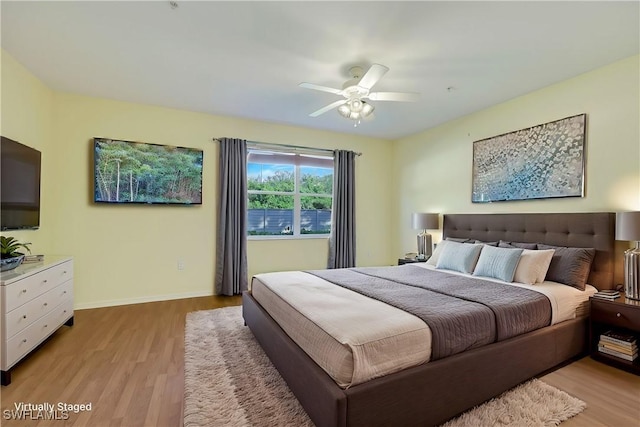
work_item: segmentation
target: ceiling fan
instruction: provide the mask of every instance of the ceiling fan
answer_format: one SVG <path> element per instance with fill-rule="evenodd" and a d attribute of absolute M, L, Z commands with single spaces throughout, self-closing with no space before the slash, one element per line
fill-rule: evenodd
<path fill-rule="evenodd" d="M 389 101 L 412 102 L 417 100 L 420 95 L 416 93 L 394 92 L 370 92 L 374 85 L 389 71 L 388 67 L 378 64 L 373 64 L 364 74 L 362 68 L 358 66 L 352 67 L 349 71 L 352 78 L 343 84 L 342 89 L 338 89 L 304 82 L 299 84 L 300 87 L 321 91 L 343 96 L 345 98 L 332 103 L 310 114 L 311 117 L 316 117 L 338 107 L 338 112 L 344 117 L 356 121 L 355 126 L 360 123 L 360 120 L 369 117 L 374 110 L 374 106 L 365 100 L 380 101 Z"/>

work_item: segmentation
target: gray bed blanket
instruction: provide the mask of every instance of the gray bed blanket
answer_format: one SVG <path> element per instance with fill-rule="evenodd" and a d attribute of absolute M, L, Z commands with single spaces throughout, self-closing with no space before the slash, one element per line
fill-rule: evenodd
<path fill-rule="evenodd" d="M 452 274 L 442 270 L 436 271 L 410 265 L 387 267 L 375 267 L 309 271 L 307 272 L 335 284 L 389 304 L 421 318 L 432 330 L 432 361 L 490 343 L 507 339 L 549 325 L 551 321 L 551 304 L 547 297 L 535 291 L 499 283 Z"/>

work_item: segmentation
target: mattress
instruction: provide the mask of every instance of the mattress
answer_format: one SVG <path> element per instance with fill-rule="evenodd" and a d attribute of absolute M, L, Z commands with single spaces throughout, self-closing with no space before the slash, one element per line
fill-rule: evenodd
<path fill-rule="evenodd" d="M 290 337 L 324 370 L 329 374 L 340 387 L 344 388 L 427 362 L 431 353 L 431 330 L 422 320 L 415 316 L 381 302 L 332 284 L 308 273 L 290 272 L 260 274 L 253 277 L 251 294 Z"/>
<path fill-rule="evenodd" d="M 300 271 L 257 274 L 252 281 L 252 295 L 282 328 L 340 387 L 345 388 L 385 375 L 428 362 L 431 355 L 431 332 L 427 324 L 417 317 L 391 306 L 328 282 L 316 276 Z M 509 284 L 534 290 L 545 295 L 551 303 L 553 324 L 576 317 L 576 313 L 597 290 L 589 285 L 585 292 L 552 282 L 545 282 L 537 285 Z M 415 264 L 397 268 L 416 268 Z M 420 268 L 434 268 L 425 264 L 420 264 Z M 498 280 L 482 278 L 488 280 L 504 283 Z"/>

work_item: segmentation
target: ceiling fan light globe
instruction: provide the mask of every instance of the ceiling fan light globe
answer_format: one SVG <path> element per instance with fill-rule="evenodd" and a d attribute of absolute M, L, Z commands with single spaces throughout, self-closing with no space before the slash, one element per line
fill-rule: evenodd
<path fill-rule="evenodd" d="M 346 118 L 350 118 L 351 110 L 347 104 L 344 104 L 337 108 L 340 115 Z"/>
<path fill-rule="evenodd" d="M 363 105 L 361 113 L 363 117 L 367 117 L 369 115 L 373 112 L 374 108 L 371 104 L 364 102 L 363 101 Z"/>

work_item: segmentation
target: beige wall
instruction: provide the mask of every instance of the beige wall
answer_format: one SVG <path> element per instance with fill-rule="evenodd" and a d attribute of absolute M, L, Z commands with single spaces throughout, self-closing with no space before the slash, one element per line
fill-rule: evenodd
<path fill-rule="evenodd" d="M 359 256 L 359 264 L 386 262 L 389 258 L 390 234 L 375 236 L 369 229 L 390 221 L 390 208 L 373 209 L 374 215 L 368 214 L 371 195 L 389 194 L 389 186 L 382 176 L 375 177 L 372 170 L 390 168 L 384 161 L 392 154 L 389 142 L 208 115 L 66 94 L 55 94 L 55 127 L 58 161 L 57 183 L 66 190 L 60 195 L 56 209 L 58 216 L 54 232 L 56 250 L 76 256 L 76 302 L 80 306 L 208 294 L 212 291 L 214 272 L 217 169 L 217 147 L 211 137 L 230 136 L 267 142 L 350 149 L 364 152 L 357 162 L 359 192 L 359 231 L 365 236 L 357 243 L 361 254 L 366 254 L 370 246 L 370 257 Z M 164 206 L 105 206 L 92 203 L 91 184 L 91 140 L 94 136 L 194 147 L 204 149 L 203 205 L 198 207 Z M 326 267 L 327 239 L 301 239 L 273 241 L 250 241 L 248 246 L 249 274 L 278 270 Z M 185 270 L 177 270 L 177 260 L 184 260 Z M 378 238 L 386 245 L 372 245 Z"/>
<path fill-rule="evenodd" d="M 211 141 L 212 137 L 231 136 L 256 141 L 327 148 L 342 148 L 364 153 L 357 159 L 358 265 L 389 264 L 391 257 L 391 234 L 387 226 L 391 221 L 391 206 L 376 202 L 390 198 L 389 174 L 392 145 L 388 141 L 271 124 L 54 92 L 47 88 L 7 55 L 7 73 L 3 59 L 3 86 L 22 89 L 2 92 L 2 121 L 8 123 L 6 135 L 26 143 L 32 139 L 40 144 L 44 141 L 43 160 L 43 210 L 47 215 L 39 232 L 10 232 L 33 241 L 38 252 L 68 254 L 75 257 L 75 307 L 90 307 L 211 294 L 213 289 L 215 242 L 217 159 L 217 145 Z M 92 202 L 92 140 L 96 136 L 204 149 L 203 206 L 119 206 L 97 205 Z M 278 270 L 325 267 L 327 259 L 327 238 L 249 242 L 249 274 Z M 39 116 L 44 115 L 42 104 L 46 106 L 47 117 L 33 119 L 42 130 L 35 132 L 16 112 L 37 110 Z M 177 260 L 184 260 L 185 270 L 177 270 Z M 25 97 L 24 93 L 38 90 L 38 96 Z M 46 236 L 35 245 L 35 234 Z"/>
<path fill-rule="evenodd" d="M 42 153 L 41 165 L 43 176 L 50 176 L 54 170 L 54 164 L 52 154 L 54 147 L 54 137 L 52 133 L 53 92 L 29 72 L 11 56 L 0 50 L 1 71 L 0 86 L 0 131 L 1 135 L 36 149 Z M 53 217 L 55 213 L 56 186 L 52 180 L 43 179 L 41 183 L 41 228 L 37 230 L 31 230 L 3 232 L 2 235 L 10 235 L 23 242 L 32 242 L 31 249 L 34 254 L 52 251 L 51 234 L 53 227 Z"/>
<path fill-rule="evenodd" d="M 640 87 L 639 56 L 635 56 L 478 112 L 418 134 L 397 141 L 394 150 L 395 203 L 398 208 L 394 214 L 395 234 L 400 237 L 394 241 L 394 252 L 399 255 L 409 251 L 415 251 L 415 231 L 410 228 L 410 214 L 417 211 L 445 213 L 566 212 L 640 210 Z M 471 204 L 472 142 L 478 140 L 581 113 L 587 113 L 586 164 L 586 197 L 482 204 Z M 436 234 L 435 242 L 441 237 Z"/>

